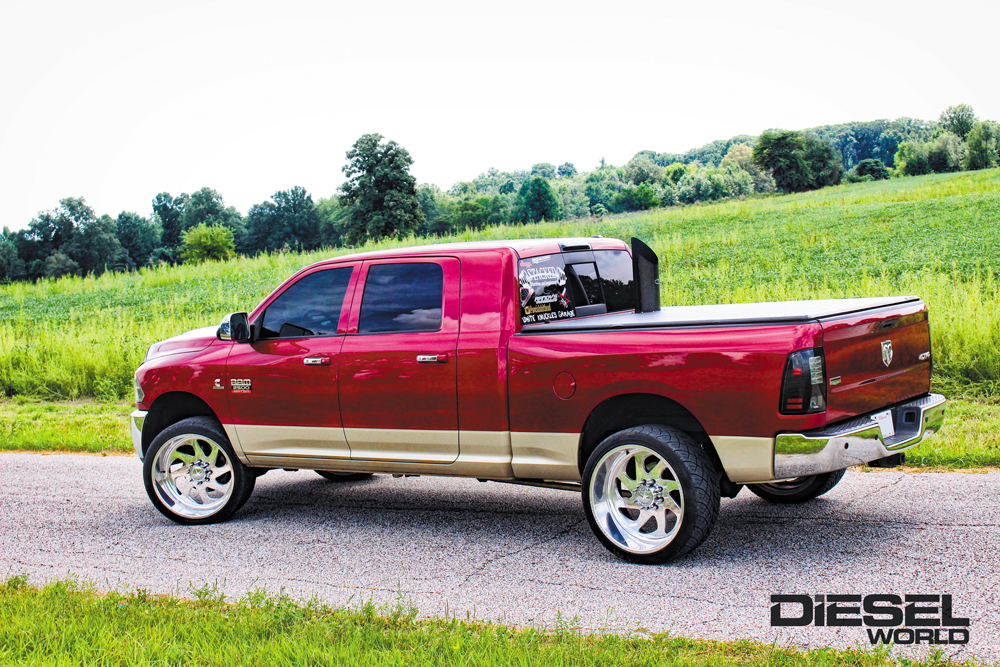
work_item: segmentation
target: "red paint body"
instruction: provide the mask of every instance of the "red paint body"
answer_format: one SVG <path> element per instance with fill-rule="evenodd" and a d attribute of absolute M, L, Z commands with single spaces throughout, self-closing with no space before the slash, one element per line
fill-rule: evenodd
<path fill-rule="evenodd" d="M 201 330 L 153 346 L 147 362 L 136 373 L 146 395 L 138 407 L 145 411 L 165 392 L 184 391 L 204 399 L 223 423 L 394 429 L 419 429 L 477 431 L 580 432 L 594 407 L 613 396 L 640 393 L 669 397 L 691 412 L 709 435 L 772 437 L 780 432 L 815 428 L 922 394 L 930 389 L 930 362 L 916 359 L 929 345 L 926 308 L 922 302 L 819 321 L 791 324 L 692 326 L 636 331 L 537 333 L 520 331 L 517 271 L 517 259 L 561 252 L 557 239 L 497 243 L 451 244 L 368 253 L 321 262 L 298 272 L 266 298 L 249 316 L 253 320 L 289 285 L 310 272 L 341 266 L 354 267 L 336 335 L 242 343 L 216 340 L 213 330 Z M 404 259 L 440 263 L 445 273 L 442 327 L 438 332 L 357 334 L 359 315 L 368 267 Z M 790 351 L 823 346 L 826 354 L 827 377 L 842 376 L 842 384 L 829 388 L 827 412 L 801 416 L 783 416 L 778 411 L 783 371 Z M 869 350 L 891 333 L 899 360 L 891 374 Z M 252 394 L 230 395 L 230 379 L 252 378 Z M 585 239 L 594 250 L 627 248 L 620 240 Z M 416 354 L 447 354 L 446 362 L 430 365 L 415 363 Z M 329 365 L 303 366 L 306 356 L 329 358 Z M 876 330 L 888 318 L 897 320 L 892 332 Z M 572 392 L 566 377 L 556 381 L 561 372 L 572 376 Z M 222 390 L 212 388 L 221 379 Z"/>

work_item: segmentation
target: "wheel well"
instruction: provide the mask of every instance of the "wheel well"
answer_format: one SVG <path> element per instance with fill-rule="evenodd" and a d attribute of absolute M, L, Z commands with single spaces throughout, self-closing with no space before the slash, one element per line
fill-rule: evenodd
<path fill-rule="evenodd" d="M 157 435 L 169 426 L 184 418 L 199 416 L 206 416 L 218 420 L 217 416 L 204 400 L 193 394 L 178 391 L 165 393 L 157 398 L 149 408 L 142 430 L 142 450 L 144 454 Z"/>
<path fill-rule="evenodd" d="M 712 460 L 718 470 L 722 470 L 721 462 L 710 439 L 701 424 L 693 414 L 679 403 L 668 398 L 653 394 L 628 394 L 612 397 L 599 404 L 591 413 L 585 423 L 581 439 L 578 463 L 581 474 L 590 455 L 605 438 L 621 430 L 647 424 L 654 424 L 676 428 L 688 434 L 701 445 Z"/>

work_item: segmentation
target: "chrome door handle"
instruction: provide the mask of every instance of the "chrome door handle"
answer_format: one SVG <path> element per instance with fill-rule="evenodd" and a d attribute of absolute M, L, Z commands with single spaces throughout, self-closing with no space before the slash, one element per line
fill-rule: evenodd
<path fill-rule="evenodd" d="M 331 361 L 329 357 L 307 357 L 303 359 L 304 366 L 305 365 L 326 366 L 330 365 Z"/>
<path fill-rule="evenodd" d="M 423 354 L 421 355 L 417 355 L 416 359 L 418 363 L 423 363 L 427 364 L 434 363 L 447 363 L 448 354 Z"/>

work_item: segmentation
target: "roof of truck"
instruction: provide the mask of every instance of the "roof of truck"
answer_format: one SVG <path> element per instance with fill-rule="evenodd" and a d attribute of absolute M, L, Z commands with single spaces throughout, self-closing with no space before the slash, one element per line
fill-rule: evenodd
<path fill-rule="evenodd" d="M 448 254 L 458 252 L 494 251 L 500 249 L 511 249 L 520 257 L 529 257 L 563 252 L 570 248 L 584 246 L 594 250 L 616 250 L 627 249 L 628 245 L 619 239 L 599 237 L 567 237 L 566 238 L 528 239 L 445 243 L 378 250 L 340 256 L 319 262 L 324 263 L 431 255 Z"/>

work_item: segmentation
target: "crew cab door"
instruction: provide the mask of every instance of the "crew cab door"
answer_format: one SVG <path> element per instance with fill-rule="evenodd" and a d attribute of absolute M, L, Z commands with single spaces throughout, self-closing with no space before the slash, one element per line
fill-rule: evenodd
<path fill-rule="evenodd" d="M 348 331 L 341 353 L 340 400 L 343 423 L 353 459 L 439 463 L 453 463 L 459 454 L 456 356 L 459 328 L 460 261 L 454 258 L 413 258 L 365 262 L 353 304 Z"/>
<path fill-rule="evenodd" d="M 338 393 L 338 367 L 350 306 L 350 300 L 362 263 L 358 263 L 321 267 L 301 277 L 281 292 L 254 321 L 256 336 L 253 342 L 234 345 L 228 360 L 225 389 L 229 394 L 234 427 L 243 450 L 253 464 L 267 465 L 273 457 L 322 458 L 351 458 L 341 420 Z"/>

